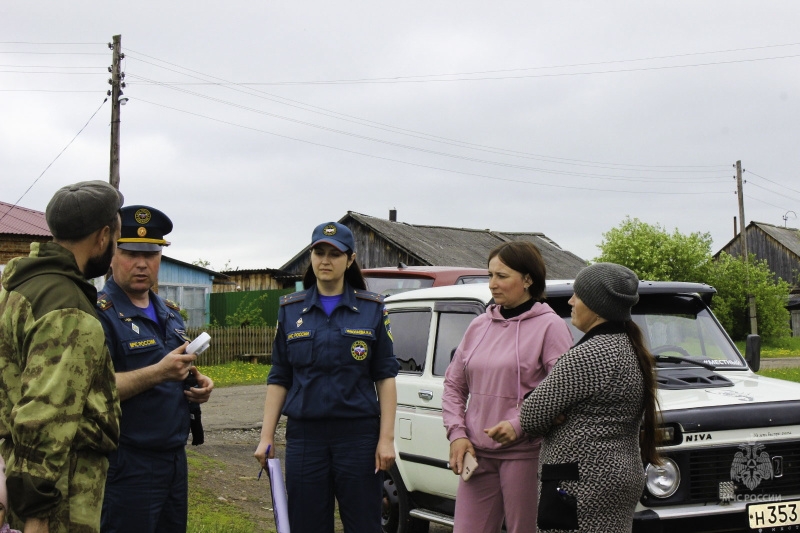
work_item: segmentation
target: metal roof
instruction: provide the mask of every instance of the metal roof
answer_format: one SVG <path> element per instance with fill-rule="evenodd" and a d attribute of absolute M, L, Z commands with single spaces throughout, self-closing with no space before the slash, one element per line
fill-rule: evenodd
<path fill-rule="evenodd" d="M 747 225 L 746 230 L 756 227 L 774 239 L 792 253 L 796 256 L 800 257 L 800 230 L 794 228 L 782 227 L 762 222 L 752 221 Z M 730 253 L 735 244 L 738 248 L 738 243 L 740 236 L 736 235 L 715 254 L 714 257 L 719 257 L 720 253 L 727 250 Z M 748 249 L 751 247 L 748 242 Z"/>
<path fill-rule="evenodd" d="M 17 206 L 0 201 L 0 234 L 30 235 L 33 236 L 53 236 L 48 228 L 45 217 L 45 213 L 38 211 Z"/>
<path fill-rule="evenodd" d="M 588 265 L 586 261 L 574 254 L 561 248 L 556 242 L 539 232 L 502 232 L 498 231 L 423 225 L 415 225 L 378 218 L 350 211 L 339 222 L 345 224 L 351 219 L 371 229 L 402 250 L 420 260 L 423 264 L 434 265 L 455 265 L 463 267 L 486 268 L 486 260 L 490 251 L 504 242 L 517 241 L 527 241 L 533 243 L 540 251 L 547 267 L 547 278 L 573 278 L 580 269 Z"/>

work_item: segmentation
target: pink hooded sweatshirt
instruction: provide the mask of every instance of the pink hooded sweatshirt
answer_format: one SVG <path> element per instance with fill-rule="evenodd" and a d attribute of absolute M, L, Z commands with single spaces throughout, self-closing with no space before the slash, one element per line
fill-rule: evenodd
<path fill-rule="evenodd" d="M 541 439 L 527 436 L 520 427 L 519 412 L 524 396 L 538 385 L 548 374 L 559 357 L 573 346 L 573 338 L 565 322 L 545 303 L 537 302 L 529 311 L 509 319 L 502 318 L 499 305 L 490 305 L 485 312 L 471 322 L 445 374 L 445 384 L 442 405 L 444 423 L 449 441 L 465 437 L 469 439 L 478 454 L 495 458 L 520 459 L 537 457 Z M 510 421 L 518 437 L 513 443 L 504 446 L 494 441 L 483 432 L 504 420 Z"/>

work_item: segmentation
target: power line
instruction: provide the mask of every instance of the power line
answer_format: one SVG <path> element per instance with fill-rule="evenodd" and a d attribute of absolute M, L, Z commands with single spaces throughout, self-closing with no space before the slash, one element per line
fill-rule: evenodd
<path fill-rule="evenodd" d="M 568 68 L 648 61 L 705 55 L 747 51 L 758 50 L 773 48 L 799 46 L 800 43 L 788 43 L 781 44 L 701 52 L 696 52 L 639 58 L 578 63 L 559 65 L 515 68 L 438 74 L 432 74 L 353 79 L 349 80 L 332 80 L 335 81 L 346 81 L 350 82 L 363 81 L 385 81 L 402 80 L 416 78 L 445 77 L 443 76 L 469 76 L 483 74 L 493 74 L 497 73 Z"/>
<path fill-rule="evenodd" d="M 482 81 L 545 78 L 638 72 L 700 67 L 785 59 L 799 58 L 800 54 L 759 58 L 722 61 L 690 64 L 658 66 L 611 70 L 598 70 L 594 71 L 506 76 L 488 76 L 467 78 L 463 77 L 442 79 L 387 79 L 383 78 L 363 79 L 317 80 L 270 82 L 238 82 L 237 85 L 252 86 L 338 85 L 361 84 L 392 84 L 415 83 L 436 83 L 470 81 Z M 219 85 L 218 83 L 206 82 L 162 82 L 171 85 Z"/>
<path fill-rule="evenodd" d="M 800 193 L 800 190 L 798 190 L 794 189 L 782 184 L 769 179 L 749 170 L 746 170 L 747 173 L 774 184 L 780 187 L 790 190 L 794 192 Z"/>
<path fill-rule="evenodd" d="M 727 165 L 681 166 L 649 165 L 640 165 L 621 163 L 609 163 L 556 157 L 517 151 L 477 144 L 464 141 L 437 136 L 422 132 L 406 129 L 345 114 L 278 96 L 245 86 L 243 90 L 236 91 L 291 107 L 324 115 L 328 117 L 382 130 L 409 136 L 416 138 L 464 148 L 474 149 L 491 153 L 560 164 L 619 170 L 644 170 L 650 172 L 695 172 L 699 169 L 719 168 L 714 172 L 728 173 Z M 138 52 L 129 50 L 128 58 L 196 79 L 200 78 L 140 59 L 130 55 L 131 52 L 210 78 L 224 81 L 227 88 L 233 88 L 227 85 L 240 86 L 237 84 Z M 168 84 L 134 75 L 130 77 L 146 80 L 147 83 L 173 88 Z M 261 94 L 254 94 L 250 91 L 255 91 Z M 617 167 L 632 167 L 626 169 Z"/>
<path fill-rule="evenodd" d="M 68 75 L 86 75 L 99 76 L 105 73 L 91 72 L 69 72 L 47 71 L 37 71 L 35 72 L 29 71 L 1 70 L 0 69 L 0 73 L 15 74 L 45 74 Z"/>
<path fill-rule="evenodd" d="M 18 204 L 24 197 L 55 162 L 71 145 L 84 130 L 99 111 L 108 99 L 106 97 L 97 109 L 90 117 L 81 129 L 77 133 L 46 167 L 17 200 L 13 205 L 12 208 L 17 206 Z M 10 211 L 9 209 L 0 219 L 1 222 Z"/>
<path fill-rule="evenodd" d="M 108 43 L 92 42 L 41 42 L 19 41 L 0 41 L 0 45 L 7 44 L 15 44 L 38 45 L 104 45 Z"/>
<path fill-rule="evenodd" d="M 0 65 L 0 68 L 47 68 L 70 69 L 78 69 L 82 68 L 89 69 L 99 69 L 106 70 L 107 66 L 69 66 L 47 65 Z"/>
<path fill-rule="evenodd" d="M 97 93 L 97 90 L 66 90 L 56 89 L 0 89 L 0 92 L 34 92 L 57 93 Z"/>
<path fill-rule="evenodd" d="M 218 98 L 175 87 L 167 87 L 173 90 L 251 112 L 334 133 L 350 137 L 386 145 L 449 158 L 490 165 L 523 170 L 596 179 L 628 181 L 665 182 L 673 183 L 677 180 L 690 180 L 694 182 L 710 180 L 727 181 L 728 177 L 701 177 L 687 178 L 657 179 L 638 176 L 624 176 L 601 174 L 594 174 L 573 172 L 520 165 L 458 155 L 385 140 L 336 129 L 256 109 Z M 129 78 L 134 76 L 129 74 Z"/>
<path fill-rule="evenodd" d="M 8 51 L 0 51 L 0 54 L 30 55 L 86 55 L 107 56 L 107 53 L 74 52 L 30 52 Z"/>
<path fill-rule="evenodd" d="M 696 191 L 692 192 L 662 191 L 636 191 L 594 188 L 545 183 L 473 173 L 415 163 L 357 151 L 284 135 L 207 116 L 202 114 L 165 105 L 138 98 L 138 101 L 216 122 L 244 129 L 274 136 L 307 144 L 371 158 L 398 163 L 410 166 L 469 176 L 478 177 L 493 180 L 532 185 L 575 190 L 637 194 L 680 195 L 728 194 L 728 191 Z"/>
<path fill-rule="evenodd" d="M 764 201 L 749 194 L 748 194 L 746 195 L 745 195 L 747 199 L 756 201 L 785 211 L 788 208 L 783 207 Z"/>
<path fill-rule="evenodd" d="M 748 184 L 756 187 L 776 195 L 780 196 L 789 200 L 800 202 L 800 200 L 799 200 L 795 198 L 789 197 L 784 194 L 779 193 L 765 187 L 759 185 L 750 181 L 749 180 Z"/>

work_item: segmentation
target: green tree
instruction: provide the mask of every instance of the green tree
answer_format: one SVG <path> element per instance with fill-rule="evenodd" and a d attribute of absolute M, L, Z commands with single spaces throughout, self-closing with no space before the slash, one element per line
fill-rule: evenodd
<path fill-rule="evenodd" d="M 757 260 L 751 255 L 748 270 L 740 259 L 734 258 L 723 252 L 718 260 L 713 260 L 711 254 L 711 236 L 707 233 L 681 234 L 677 229 L 671 234 L 658 224 L 651 225 L 627 216 L 619 226 L 603 234 L 603 240 L 598 247 L 602 254 L 594 260 L 621 264 L 633 270 L 642 279 L 658 281 L 686 281 L 706 283 L 716 288 L 717 293 L 712 301 L 712 309 L 723 326 L 734 339 L 744 339 L 750 330 L 748 312 L 746 279 L 749 273 L 749 289 L 756 299 L 759 334 L 765 337 L 781 337 L 789 334 L 789 313 L 785 307 L 789 292 L 789 284 L 781 280 L 776 281 L 766 262 Z"/>
<path fill-rule="evenodd" d="M 790 315 L 785 306 L 790 290 L 789 284 L 782 280 L 775 281 L 774 275 L 764 260 L 757 260 L 752 255 L 748 257 L 749 266 L 747 270 L 742 260 L 722 252 L 717 260 L 712 263 L 707 282 L 718 290 L 711 304 L 715 314 L 729 334 L 735 339 L 744 339 L 750 330 L 747 296 L 747 280 L 748 274 L 750 291 L 756 298 L 758 333 L 763 337 L 781 337 L 790 335 Z"/>
<path fill-rule="evenodd" d="M 600 245 L 601 255 L 594 260 L 622 264 L 635 271 L 640 278 L 656 281 L 687 281 L 700 282 L 705 279 L 711 258 L 711 246 L 712 240 L 710 234 L 697 232 L 687 235 L 680 233 L 677 229 L 671 234 L 658 224 L 652 225 L 641 221 L 637 218 L 626 217 L 620 225 L 603 234 L 603 239 Z"/>

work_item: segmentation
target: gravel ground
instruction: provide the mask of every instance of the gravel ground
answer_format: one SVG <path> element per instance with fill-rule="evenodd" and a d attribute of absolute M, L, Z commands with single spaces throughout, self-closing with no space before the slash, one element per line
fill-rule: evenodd
<path fill-rule="evenodd" d="M 199 484 L 211 493 L 232 503 L 252 516 L 259 531 L 275 530 L 268 480 L 264 477 L 257 481 L 259 467 L 253 454 L 259 440 L 266 385 L 250 385 L 215 389 L 209 402 L 203 405 L 203 420 L 206 433 L 206 444 L 196 447 L 189 446 L 190 450 L 225 464 L 225 469 L 220 471 L 211 470 L 199 472 Z M 762 368 L 780 368 L 800 366 L 800 358 L 777 358 L 761 360 Z M 283 458 L 285 438 L 285 420 L 281 420 L 276 437 L 277 457 Z M 431 533 L 449 532 L 450 528 L 432 525 Z M 337 532 L 343 530 L 337 518 Z"/>
<path fill-rule="evenodd" d="M 266 385 L 250 385 L 215 389 L 208 403 L 202 405 L 202 417 L 205 430 L 205 443 L 200 446 L 188 446 L 188 450 L 225 464 L 225 469 L 211 469 L 197 472 L 199 485 L 216 497 L 226 500 L 249 514 L 253 518 L 258 532 L 274 531 L 275 527 L 268 480 L 265 474 L 258 480 L 259 465 L 252 455 L 259 441 Z M 285 419 L 281 418 L 276 434 L 276 457 L 283 459 L 285 439 Z M 430 533 L 444 533 L 452 530 L 443 526 L 431 525 Z M 337 517 L 336 532 L 344 531 Z"/>

